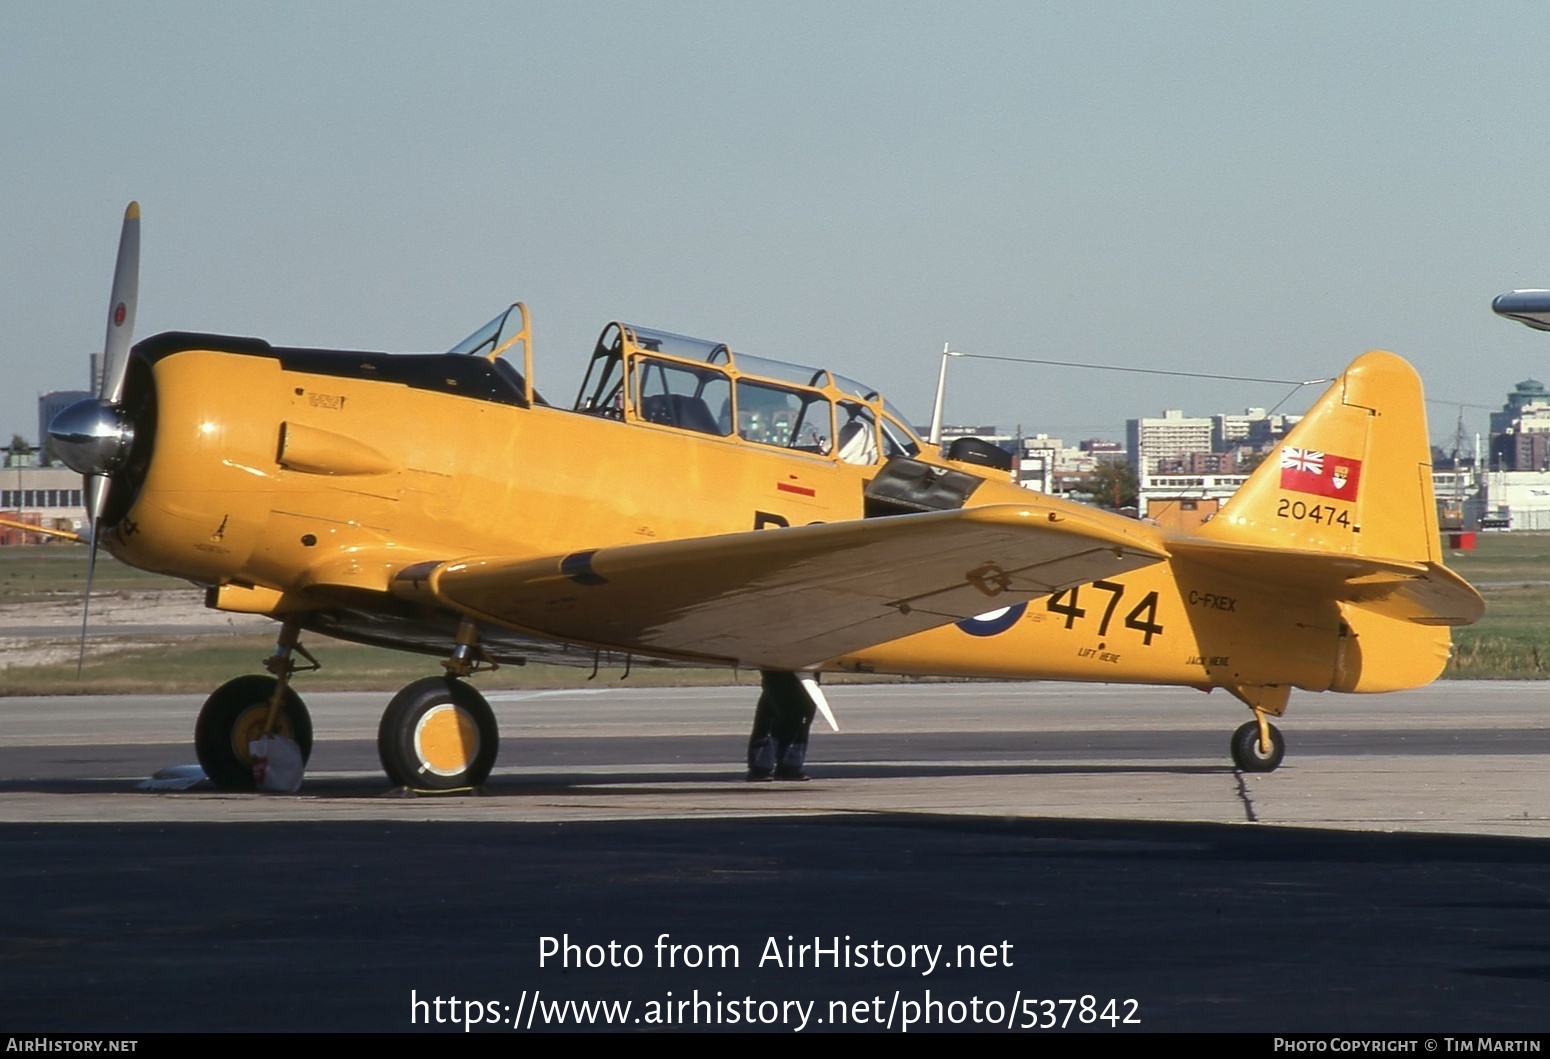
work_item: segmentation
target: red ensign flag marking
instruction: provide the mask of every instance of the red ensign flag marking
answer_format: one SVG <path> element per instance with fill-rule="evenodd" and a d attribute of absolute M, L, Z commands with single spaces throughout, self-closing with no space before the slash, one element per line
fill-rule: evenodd
<path fill-rule="evenodd" d="M 1354 501 L 1357 495 L 1361 466 L 1360 460 L 1318 451 L 1287 447 L 1281 451 L 1281 488 L 1317 495 L 1344 501 Z"/>

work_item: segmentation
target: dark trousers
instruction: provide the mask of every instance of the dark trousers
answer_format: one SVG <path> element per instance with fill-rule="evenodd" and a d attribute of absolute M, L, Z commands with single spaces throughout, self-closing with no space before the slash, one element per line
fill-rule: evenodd
<path fill-rule="evenodd" d="M 802 687 L 796 674 L 783 671 L 761 671 L 762 692 L 758 702 L 748 748 L 748 766 L 751 772 L 770 774 L 776 772 L 800 772 L 805 762 L 810 727 L 816 712 L 815 704 Z"/>

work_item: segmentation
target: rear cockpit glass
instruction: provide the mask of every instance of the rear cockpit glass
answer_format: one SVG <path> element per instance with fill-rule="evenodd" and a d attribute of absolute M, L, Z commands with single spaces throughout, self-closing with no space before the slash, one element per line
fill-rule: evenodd
<path fill-rule="evenodd" d="M 905 418 L 871 387 L 828 371 L 732 351 L 725 344 L 658 330 L 614 323 L 603 331 L 575 403 L 576 411 L 618 419 L 625 419 L 625 375 L 630 373 L 632 416 L 641 420 L 722 437 L 735 433 L 745 441 L 870 464 L 881 456 L 918 455 L 922 446 Z M 498 318 L 463 345 L 499 341 L 484 334 L 501 330 Z M 854 399 L 840 402 L 838 415 L 832 398 L 835 390 Z M 871 410 L 880 403 L 885 413 L 880 421 Z"/>
<path fill-rule="evenodd" d="M 843 376 L 835 375 L 832 380 L 837 389 L 866 401 L 880 400 L 887 415 L 883 428 L 885 435 L 893 434 L 893 441 L 903 453 L 914 456 L 920 451 L 919 439 L 908 425 L 908 418 L 874 389 L 864 384 Z"/>
<path fill-rule="evenodd" d="M 802 366 L 743 353 L 734 353 L 733 362 L 738 371 L 800 386 L 820 388 L 829 384 L 830 376 L 826 370 Z"/>
<path fill-rule="evenodd" d="M 885 457 L 905 456 L 913 457 L 919 454 L 920 446 L 913 434 L 896 420 L 896 413 L 886 401 L 883 406 L 888 410 L 881 422 L 881 427 Z"/>
<path fill-rule="evenodd" d="M 736 386 L 737 406 L 737 430 L 740 437 L 751 442 L 825 455 L 831 451 L 832 417 L 830 402 L 819 393 L 796 391 L 747 379 L 739 379 Z M 737 364 L 742 365 L 745 359 L 739 356 Z"/>
<path fill-rule="evenodd" d="M 687 336 L 644 328 L 629 327 L 639 348 L 652 352 L 664 353 L 682 359 L 712 364 L 727 363 L 727 350 L 726 345 Z"/>
<path fill-rule="evenodd" d="M 876 425 L 871 410 L 865 405 L 858 402 L 840 401 L 838 407 L 838 431 L 836 435 L 837 454 L 844 462 L 860 465 L 869 465 L 877 462 L 878 454 L 876 435 Z"/>
<path fill-rule="evenodd" d="M 640 418 L 648 422 L 723 437 L 731 433 L 731 386 L 728 377 L 712 368 L 692 368 L 682 364 L 639 357 L 635 362 L 635 392 Z"/>
<path fill-rule="evenodd" d="M 623 419 L 622 335 L 618 324 L 610 324 L 600 337 L 576 401 L 575 411 L 617 419 Z"/>

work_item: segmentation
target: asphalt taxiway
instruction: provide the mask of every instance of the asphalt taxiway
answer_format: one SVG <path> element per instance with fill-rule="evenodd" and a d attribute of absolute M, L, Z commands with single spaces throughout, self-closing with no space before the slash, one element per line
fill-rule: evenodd
<path fill-rule="evenodd" d="M 301 795 L 282 799 L 201 791 L 177 795 L 139 793 L 134 785 L 164 767 L 194 762 L 190 740 L 198 695 L 0 699 L 0 822 L 438 820 L 547 822 L 898 812 L 1019 818 L 1138 819 L 1550 837 L 1550 809 L 1544 764 L 1550 755 L 1550 683 L 1448 682 L 1389 696 L 1297 695 L 1281 726 L 1289 746 L 1285 764 L 1273 774 L 1241 774 L 1230 765 L 1226 737 L 1250 715 L 1222 692 L 1209 696 L 1188 689 L 1052 684 L 836 685 L 828 689 L 842 731 L 814 722 L 810 784 L 743 785 L 740 762 L 754 688 L 637 688 L 607 680 L 586 689 L 492 693 L 504 740 L 495 772 L 483 798 L 387 798 L 374 742 L 386 694 L 309 695 L 317 741 Z"/>
<path fill-rule="evenodd" d="M 476 797 L 393 797 L 379 773 L 373 740 L 386 695 L 308 695 L 318 739 L 302 793 L 292 796 L 146 792 L 136 785 L 160 768 L 189 762 L 196 697 L 0 699 L 0 952 L 0 1028 L 22 1030 L 293 1029 L 448 1030 L 414 1000 L 479 997 L 482 1029 L 519 1026 L 538 1000 L 629 1000 L 634 1015 L 673 998 L 811 1000 L 810 1019 L 885 997 L 896 1017 L 943 1000 L 939 1029 L 976 1029 L 970 999 L 996 1000 L 1014 1029 L 1046 1017 L 1026 1001 L 1080 998 L 1135 1000 L 1141 1030 L 1528 1031 L 1550 1030 L 1550 684 L 1453 682 L 1381 697 L 1295 695 L 1286 720 L 1287 762 L 1274 774 L 1239 774 L 1227 760 L 1227 736 L 1249 714 L 1221 694 L 1111 686 L 968 684 L 831 686 L 841 733 L 814 728 L 810 784 L 743 784 L 739 765 L 754 689 L 641 689 L 611 681 L 594 689 L 493 694 L 505 742 L 487 791 Z M 769 960 L 770 944 L 869 945 L 1011 946 L 991 965 L 860 967 Z M 562 966 L 539 958 L 546 937 L 579 945 L 639 945 L 639 966 Z M 662 966 L 653 943 L 664 933 L 673 942 L 737 952 L 736 967 Z M 711 1028 L 745 1028 L 709 1005 L 685 1010 Z"/>

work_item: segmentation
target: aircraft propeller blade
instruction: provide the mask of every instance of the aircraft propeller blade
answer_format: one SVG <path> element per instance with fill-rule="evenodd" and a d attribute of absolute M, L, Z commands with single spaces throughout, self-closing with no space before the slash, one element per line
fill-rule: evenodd
<path fill-rule="evenodd" d="M 140 233 L 140 208 L 138 202 L 132 200 L 126 208 L 121 234 L 109 308 L 98 399 L 116 405 L 122 396 L 137 307 Z"/>
<path fill-rule="evenodd" d="M 93 521 L 93 531 L 88 547 L 88 570 L 83 601 L 83 612 L 81 632 L 78 653 L 77 680 L 81 679 L 84 667 L 84 659 L 89 621 L 90 598 L 98 544 L 98 537 L 95 531 L 96 523 Z"/>
<path fill-rule="evenodd" d="M 84 495 L 91 538 L 95 541 L 100 522 L 105 512 L 111 481 L 107 474 L 100 473 L 93 473 L 85 475 L 85 488 Z"/>
<path fill-rule="evenodd" d="M 112 473 L 126 456 L 133 439 L 133 426 L 119 406 L 127 375 L 138 296 L 140 209 L 138 202 L 131 201 L 125 211 L 110 300 L 101 367 L 101 376 L 96 397 L 78 402 L 58 414 L 48 429 L 57 453 L 70 467 L 83 475 L 90 539 L 77 676 L 83 669 L 96 555 L 112 485 Z"/>

